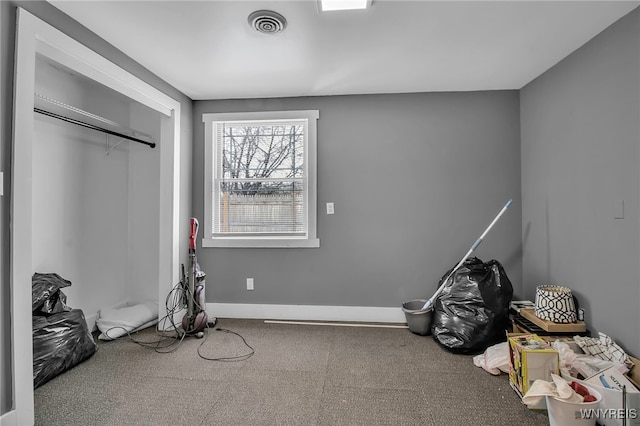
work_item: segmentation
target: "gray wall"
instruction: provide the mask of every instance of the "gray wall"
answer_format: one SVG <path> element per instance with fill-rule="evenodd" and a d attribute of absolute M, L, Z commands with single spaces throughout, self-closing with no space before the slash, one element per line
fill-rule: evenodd
<path fill-rule="evenodd" d="M 640 355 L 640 241 L 639 210 L 640 176 L 638 164 L 640 157 L 640 12 L 636 9 L 547 72 L 521 90 L 523 271 L 525 296 L 533 299 L 536 285 L 547 283 L 565 285 L 571 288 L 586 311 L 586 320 L 591 330 L 606 333 L 636 356 Z M 614 219 L 614 205 L 617 200 L 624 200 L 624 219 Z"/>
<path fill-rule="evenodd" d="M 191 186 L 192 104 L 191 100 L 103 40 L 46 2 L 42 1 L 17 1 L 1 0 L 0 5 L 0 88 L 0 170 L 4 172 L 5 196 L 0 197 L 0 234 L 1 238 L 0 267 L 1 280 L 0 291 L 0 415 L 10 411 L 12 407 L 10 311 L 9 252 L 9 224 L 12 128 L 14 50 L 16 18 L 16 7 L 21 7 L 102 55 L 143 80 L 177 100 L 181 103 L 182 124 L 181 133 L 181 204 L 180 208 L 181 224 L 181 233 L 185 254 L 188 238 L 188 221 L 191 205 Z"/>
<path fill-rule="evenodd" d="M 510 197 L 515 202 L 475 253 L 483 260 L 497 259 L 504 265 L 518 294 L 521 287 L 519 96 L 517 91 L 344 96 L 252 100 L 194 101 L 193 212 L 203 222 L 203 113 L 242 111 L 318 109 L 318 232 L 320 249 L 244 249 L 200 248 L 197 256 L 202 269 L 208 274 L 206 296 L 209 303 L 244 303 L 398 307 L 405 301 L 432 296 L 440 277 L 461 258 Z M 246 277 L 255 277 L 255 291 L 246 291 Z M 326 202 L 335 202 L 335 215 L 326 215 Z"/>
<path fill-rule="evenodd" d="M 633 353 L 640 354 L 640 241 L 639 192 L 640 52 L 639 15 L 637 9 L 521 91 L 485 92 L 355 96 L 195 102 L 192 114 L 190 100 L 46 2 L 0 1 L 0 167 L 5 173 L 5 196 L 0 199 L 0 357 L 0 415 L 11 409 L 9 310 L 9 205 L 15 9 L 18 4 L 181 102 L 183 110 L 182 200 L 190 199 L 190 167 L 193 159 L 193 214 L 203 221 L 203 136 L 202 113 L 294 109 L 320 109 L 318 152 L 318 234 L 322 242 L 319 249 L 198 249 L 198 259 L 207 276 L 207 302 L 379 306 L 397 307 L 405 300 L 432 295 L 439 277 L 463 255 L 509 197 L 515 202 L 475 253 L 484 260 L 495 258 L 502 262 L 515 287 L 515 297 L 533 298 L 535 286 L 549 282 L 571 286 L 586 311 L 590 327 L 611 335 Z M 614 201 L 625 200 L 625 219 L 613 219 Z M 245 277 L 256 278 L 255 291 L 245 291 Z M 336 215 L 326 216 L 324 203 L 335 202 Z M 193 122 L 193 154 L 191 150 L 191 118 Z M 187 220 L 181 234 L 187 235 Z"/>

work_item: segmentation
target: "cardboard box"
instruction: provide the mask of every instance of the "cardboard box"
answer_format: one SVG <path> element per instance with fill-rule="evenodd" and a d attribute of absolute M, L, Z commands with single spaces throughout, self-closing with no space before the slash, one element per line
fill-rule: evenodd
<path fill-rule="evenodd" d="M 598 422 L 603 426 L 620 426 L 624 424 L 623 420 L 626 415 L 626 425 L 631 426 L 636 426 L 640 425 L 640 392 L 627 376 L 620 373 L 615 367 L 611 367 L 600 372 L 593 376 L 586 379 L 583 382 L 593 387 L 603 395 L 599 408 Z M 626 389 L 626 403 L 623 407 L 622 390 L 623 385 Z"/>
<path fill-rule="evenodd" d="M 637 388 L 640 389 L 640 360 L 637 359 L 631 356 L 629 357 L 634 365 L 629 373 L 629 377 L 633 384 L 634 383 Z"/>
<path fill-rule="evenodd" d="M 535 309 L 521 309 L 519 313 L 523 317 L 529 320 L 547 332 L 557 332 L 578 333 L 586 331 L 586 324 L 582 321 L 577 321 L 573 323 L 569 323 L 565 324 L 561 323 L 557 323 L 539 318 L 535 314 Z"/>
<path fill-rule="evenodd" d="M 510 361 L 509 381 L 511 386 L 521 398 L 525 395 L 534 381 L 539 379 L 547 381 L 552 381 L 551 374 L 560 374 L 559 369 L 559 356 L 557 351 L 551 348 L 550 343 L 535 334 L 529 334 L 509 333 L 508 338 Z M 545 409 L 547 405 L 543 402 L 537 406 L 528 406 L 532 409 Z"/>

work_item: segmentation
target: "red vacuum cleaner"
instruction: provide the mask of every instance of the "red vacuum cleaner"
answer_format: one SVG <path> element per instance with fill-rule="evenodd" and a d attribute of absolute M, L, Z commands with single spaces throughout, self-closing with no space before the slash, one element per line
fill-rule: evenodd
<path fill-rule="evenodd" d="M 194 335 L 199 338 L 203 337 L 203 331 L 206 327 L 208 323 L 208 317 L 205 311 L 206 306 L 205 293 L 205 279 L 206 275 L 200 268 L 197 261 L 196 250 L 196 241 L 199 225 L 197 218 L 190 218 L 189 258 L 188 275 L 185 277 L 183 264 L 182 272 L 183 278 L 182 277 L 183 288 L 186 300 L 187 312 L 182 321 L 182 327 L 184 332 L 189 335 Z"/>

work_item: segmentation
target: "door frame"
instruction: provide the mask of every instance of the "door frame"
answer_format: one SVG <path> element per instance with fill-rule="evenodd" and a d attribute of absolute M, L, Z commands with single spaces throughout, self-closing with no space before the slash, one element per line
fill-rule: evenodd
<path fill-rule="evenodd" d="M 34 424 L 33 360 L 31 296 L 32 259 L 31 254 L 32 222 L 32 145 L 34 129 L 34 92 L 36 55 L 43 55 L 152 109 L 161 113 L 160 164 L 159 252 L 158 318 L 163 318 L 167 314 L 164 301 L 174 284 L 179 281 L 179 262 L 180 116 L 180 103 L 162 92 L 23 9 L 17 8 L 16 53 L 14 84 L 13 137 L 11 179 L 10 236 L 11 338 L 13 407 L 14 415 L 7 415 L 4 419 L 15 419 L 15 425 Z"/>

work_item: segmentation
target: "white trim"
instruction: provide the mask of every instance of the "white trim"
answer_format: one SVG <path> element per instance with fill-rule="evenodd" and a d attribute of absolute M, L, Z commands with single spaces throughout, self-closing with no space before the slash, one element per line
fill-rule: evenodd
<path fill-rule="evenodd" d="M 247 112 L 217 113 L 204 113 L 202 116 L 203 123 L 216 121 L 241 122 L 252 120 L 260 121 L 261 120 L 283 120 L 308 119 L 310 122 L 319 119 L 319 110 L 290 110 L 288 111 L 269 111 Z"/>
<path fill-rule="evenodd" d="M 88 49 L 79 43 L 74 46 L 68 44 L 68 36 L 57 30 L 36 35 L 38 46 L 38 52 L 57 62 L 62 63 L 91 79 L 115 90 L 138 102 L 167 116 L 171 115 L 173 109 L 172 99 L 164 95 L 156 99 L 151 97 L 140 87 L 138 78 L 121 68 L 114 68 L 113 63 L 95 52 Z"/>
<path fill-rule="evenodd" d="M 204 236 L 201 241 L 202 247 L 236 248 L 317 248 L 321 245 L 317 235 L 317 121 L 319 117 L 319 110 L 291 110 L 284 111 L 233 112 L 229 113 L 202 113 L 202 120 L 204 128 Z M 215 147 L 214 122 L 243 122 L 252 121 L 256 122 L 276 120 L 286 121 L 297 120 L 305 120 L 305 148 L 304 152 L 305 176 L 305 184 L 304 199 L 306 232 L 304 237 L 296 238 L 290 235 L 280 236 L 266 236 L 262 237 L 253 235 L 246 236 L 214 235 L 213 215 L 217 201 L 214 196 L 214 174 L 215 168 L 214 161 Z"/>
<path fill-rule="evenodd" d="M 207 303 L 206 312 L 211 318 L 234 318 L 257 319 L 288 320 L 313 321 L 342 321 L 388 323 L 406 323 L 406 318 L 401 308 L 385 307 L 341 306 L 301 305 L 259 304 L 219 303 Z"/>
<path fill-rule="evenodd" d="M 35 422 L 33 392 L 33 348 L 31 327 L 26 326 L 32 319 L 31 309 L 26 309 L 31 303 L 30 281 L 32 268 L 31 262 L 32 190 L 31 184 L 32 166 L 33 112 L 33 96 L 35 84 L 35 54 L 37 50 L 37 24 L 33 17 L 18 7 L 17 15 L 16 55 L 14 77 L 14 86 L 13 135 L 11 192 L 10 269 L 11 300 L 12 366 L 13 406 L 18 424 L 31 425 Z M 20 167 L 20 173 L 16 172 L 16 167 Z M 24 140 L 28 143 L 17 143 Z M 30 159 L 25 162 L 19 159 Z M 27 70 L 24 74 L 21 70 Z"/>
<path fill-rule="evenodd" d="M 32 332 L 31 327 L 31 286 L 32 264 L 31 249 L 32 183 L 32 146 L 34 123 L 33 116 L 36 54 L 41 54 L 150 108 L 163 114 L 160 144 L 159 208 L 160 212 L 159 229 L 160 241 L 158 254 L 160 267 L 158 288 L 159 316 L 165 316 L 165 297 L 179 278 L 179 224 L 180 155 L 180 103 L 23 9 L 17 8 L 16 54 L 14 76 L 14 88 L 13 137 L 10 264 L 12 357 L 13 397 L 16 423 L 20 425 L 34 424 Z"/>
<path fill-rule="evenodd" d="M 235 248 L 316 248 L 320 247 L 320 240 L 317 238 L 310 239 L 304 238 L 296 239 L 271 237 L 273 238 L 226 238 L 218 237 L 214 239 L 210 238 L 203 238 L 201 242 L 202 247 Z"/>
<path fill-rule="evenodd" d="M 3 426 L 16 426 L 18 425 L 17 420 L 17 415 L 15 410 L 13 410 L 8 412 L 1 415 L 0 416 L 0 425 Z"/>

